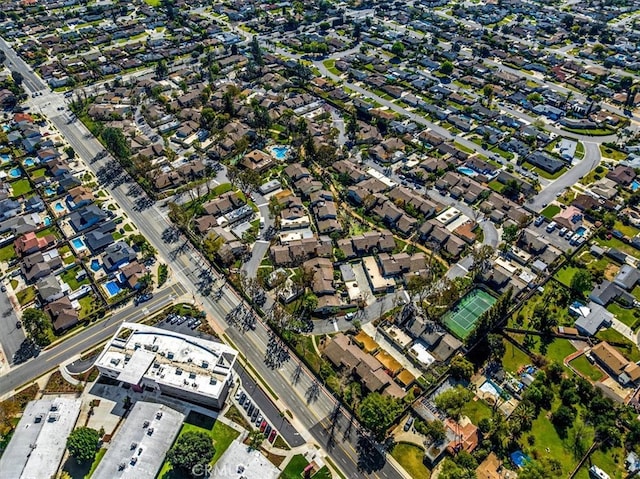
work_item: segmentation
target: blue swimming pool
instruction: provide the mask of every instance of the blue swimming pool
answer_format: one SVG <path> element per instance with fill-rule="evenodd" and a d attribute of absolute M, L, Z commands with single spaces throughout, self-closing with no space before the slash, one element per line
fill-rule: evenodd
<path fill-rule="evenodd" d="M 60 202 L 56 202 L 54 205 L 54 209 L 56 212 L 60 212 L 65 211 L 65 209 L 64 205 Z"/>
<path fill-rule="evenodd" d="M 19 178 L 22 174 L 19 168 L 15 167 L 9 171 L 9 176 L 13 178 Z"/>
<path fill-rule="evenodd" d="M 50 187 L 46 187 L 44 191 L 46 196 L 53 196 L 56 194 L 56 190 Z"/>
<path fill-rule="evenodd" d="M 633 192 L 637 191 L 640 187 L 640 182 L 639 182 L 636 180 L 634 180 L 631 184 L 630 186 Z"/>
<path fill-rule="evenodd" d="M 7 154 L 0 154 L 0 161 L 2 164 L 9 163 L 11 160 L 11 155 Z"/>
<path fill-rule="evenodd" d="M 485 392 L 494 396 L 497 398 L 501 396 L 502 391 L 503 390 L 492 381 L 491 380 L 487 380 L 480 386 L 479 390 Z"/>
<path fill-rule="evenodd" d="M 104 286 L 108 293 L 110 297 L 112 297 L 118 294 L 121 290 L 116 281 L 110 281 L 104 284 Z"/>
<path fill-rule="evenodd" d="M 48 227 L 49 226 L 50 226 L 52 222 L 50 217 L 48 216 L 46 216 L 43 220 L 44 225 Z"/>
<path fill-rule="evenodd" d="M 477 171 L 476 173 L 473 169 L 466 167 L 458 167 L 457 169 L 459 172 L 471 177 L 477 176 Z"/>
<path fill-rule="evenodd" d="M 587 228 L 582 226 L 581 226 L 577 228 L 575 233 L 581 236 L 582 236 L 587 232 Z"/>
<path fill-rule="evenodd" d="M 8 132 L 10 131 L 10 127 L 7 125 L 2 125 L 2 129 L 4 132 Z"/>
<path fill-rule="evenodd" d="M 102 266 L 101 265 L 99 260 L 95 259 L 93 259 L 90 264 L 90 267 L 92 271 L 96 272 L 100 270 Z"/>
<path fill-rule="evenodd" d="M 86 246 L 84 242 L 81 238 L 75 238 L 71 240 L 71 242 L 76 251 L 79 251 L 83 249 L 86 249 Z"/>
<path fill-rule="evenodd" d="M 29 157 L 24 160 L 23 165 L 28 168 L 32 167 L 37 164 L 35 159 L 30 157 Z"/>
<path fill-rule="evenodd" d="M 280 161 L 284 160 L 287 156 L 287 155 L 289 148 L 288 146 L 274 146 L 270 149 L 273 155 L 276 159 Z"/>

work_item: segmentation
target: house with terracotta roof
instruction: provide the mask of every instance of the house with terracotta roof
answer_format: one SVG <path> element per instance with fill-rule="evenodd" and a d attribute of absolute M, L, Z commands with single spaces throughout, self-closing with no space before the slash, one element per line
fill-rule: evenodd
<path fill-rule="evenodd" d="M 562 227 L 565 227 L 571 231 L 575 231 L 582 226 L 583 218 L 583 213 L 579 209 L 574 206 L 568 206 L 553 217 L 553 221 Z"/>
<path fill-rule="evenodd" d="M 258 149 L 255 149 L 245 155 L 240 162 L 242 166 L 250 170 L 255 171 L 259 173 L 264 171 L 271 167 L 274 163 L 273 157 L 270 155 Z"/>
<path fill-rule="evenodd" d="M 37 252 L 52 245 L 56 242 L 56 238 L 54 235 L 50 234 L 43 237 L 37 237 L 35 232 L 30 232 L 23 235 L 14 241 L 14 247 L 17 254 L 19 257 Z"/>

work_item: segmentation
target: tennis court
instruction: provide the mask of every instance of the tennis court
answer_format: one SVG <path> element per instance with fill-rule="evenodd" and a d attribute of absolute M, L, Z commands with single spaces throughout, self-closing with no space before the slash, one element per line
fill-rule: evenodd
<path fill-rule="evenodd" d="M 481 315 L 491 307 L 497 301 L 492 295 L 480 289 L 475 289 L 470 292 L 457 303 L 448 312 L 443 315 L 442 320 L 445 325 L 454 335 L 463 340 L 467 338 L 474 327 L 475 323 Z"/>

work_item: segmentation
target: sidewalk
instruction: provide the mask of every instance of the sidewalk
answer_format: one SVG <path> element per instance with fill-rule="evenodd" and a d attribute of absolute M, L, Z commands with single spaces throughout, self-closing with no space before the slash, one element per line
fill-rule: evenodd
<path fill-rule="evenodd" d="M 614 318 L 612 322 L 612 328 L 621 334 L 628 339 L 634 344 L 638 345 L 638 338 L 631 328 L 623 323 L 619 319 Z"/>

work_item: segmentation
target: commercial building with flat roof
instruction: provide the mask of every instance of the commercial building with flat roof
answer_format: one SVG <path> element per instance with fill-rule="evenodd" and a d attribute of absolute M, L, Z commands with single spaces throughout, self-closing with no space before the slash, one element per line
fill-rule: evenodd
<path fill-rule="evenodd" d="M 106 453 L 92 476 L 92 479 L 154 479 L 162 466 L 167 452 L 173 443 L 180 430 L 185 418 L 183 414 L 166 406 L 148 402 L 137 401 L 132 409 L 123 425 L 112 440 Z"/>
<path fill-rule="evenodd" d="M 73 429 L 79 415 L 82 400 L 74 398 L 55 397 L 36 401 L 31 401 L 27 406 L 21 419 L 17 426 L 10 442 L 0 459 L 0 477 L 15 479 L 37 479 L 54 477 L 59 467 L 66 448 L 66 441 L 68 436 Z"/>
<path fill-rule="evenodd" d="M 234 440 L 229 447 L 214 466 L 210 476 L 219 479 L 236 479 L 240 478 L 251 479 L 277 479 L 282 472 L 268 460 L 260 451 L 248 448 L 247 446 L 236 440 Z"/>
<path fill-rule="evenodd" d="M 124 385 L 130 385 L 134 391 L 158 391 L 162 394 L 219 409 L 223 407 L 232 379 L 232 368 L 237 356 L 237 351 L 221 343 L 202 339 L 154 327 L 132 323 L 124 323 L 105 347 L 95 364 L 102 375 L 119 381 Z"/>

